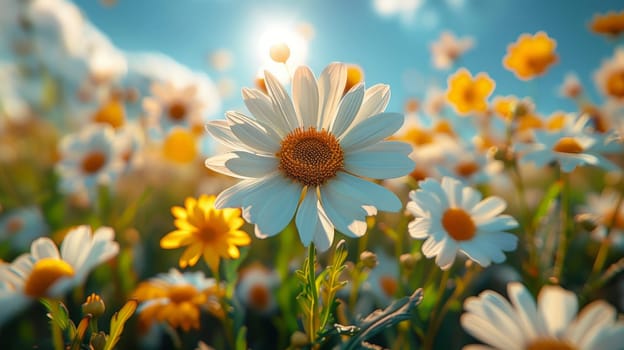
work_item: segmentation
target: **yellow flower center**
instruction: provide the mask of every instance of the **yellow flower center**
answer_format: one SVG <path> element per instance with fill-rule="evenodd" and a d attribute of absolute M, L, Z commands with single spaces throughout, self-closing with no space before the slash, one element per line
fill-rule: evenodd
<path fill-rule="evenodd" d="M 279 159 L 279 168 L 285 176 L 297 181 L 306 186 L 316 186 L 324 184 L 326 181 L 334 177 L 339 170 L 343 167 L 344 161 L 344 153 L 337 139 L 330 133 L 325 130 L 317 131 L 313 126 L 305 130 L 299 127 L 293 131 L 282 140 L 280 148 L 276 155 Z"/>
<path fill-rule="evenodd" d="M 473 104 L 474 103 L 477 96 L 475 92 L 475 88 L 471 82 L 471 85 L 467 86 L 464 90 L 462 95 L 465 102 L 465 103 L 469 104 Z"/>
<path fill-rule="evenodd" d="M 416 145 L 424 145 L 431 144 L 433 141 L 432 133 L 429 131 L 420 129 L 420 128 L 413 127 L 407 131 L 405 136 L 405 140 L 410 142 Z"/>
<path fill-rule="evenodd" d="M 459 175 L 463 177 L 469 177 L 475 173 L 479 170 L 479 166 L 476 162 L 470 161 L 466 162 L 462 162 L 456 165 L 455 170 L 455 172 Z"/>
<path fill-rule="evenodd" d="M 192 300 L 198 293 L 195 287 L 189 284 L 184 284 L 182 285 L 175 285 L 170 287 L 168 291 L 168 298 L 174 303 L 180 303 Z"/>
<path fill-rule="evenodd" d="M 26 280 L 24 288 L 24 293 L 32 297 L 40 297 L 44 296 L 48 290 L 55 282 L 64 277 L 71 277 L 75 274 L 73 267 L 66 262 L 62 260 L 54 258 L 44 258 L 39 260 L 34 264 L 33 269 Z"/>
<path fill-rule="evenodd" d="M 379 279 L 379 284 L 381 288 L 381 289 L 386 296 L 390 297 L 394 296 L 397 291 L 399 286 L 398 285 L 397 279 L 391 276 L 387 275 L 382 275 Z"/>
<path fill-rule="evenodd" d="M 268 289 L 264 285 L 260 284 L 255 284 L 250 288 L 248 296 L 249 298 L 249 304 L 254 308 L 258 310 L 262 310 L 266 309 L 269 305 L 270 301 L 270 293 Z"/>
<path fill-rule="evenodd" d="M 93 119 L 95 122 L 108 124 L 115 128 L 121 127 L 124 123 L 125 119 L 125 115 L 123 103 L 118 99 L 112 98 L 107 102 L 94 114 Z"/>
<path fill-rule="evenodd" d="M 200 239 L 204 242 L 213 242 L 218 236 L 217 232 L 214 228 L 213 226 L 209 225 L 209 223 L 205 223 L 205 224 L 199 227 L 198 228 L 198 235 Z"/>
<path fill-rule="evenodd" d="M 624 98 L 624 71 L 619 71 L 610 75 L 607 80 L 606 85 L 606 90 L 609 95 L 615 97 L 620 98 Z"/>
<path fill-rule="evenodd" d="M 170 104 L 168 110 L 169 117 L 173 120 L 178 122 L 183 120 L 186 116 L 187 112 L 187 108 L 185 104 L 181 102 L 177 101 Z"/>
<path fill-rule="evenodd" d="M 464 241 L 472 239 L 476 232 L 476 226 L 469 214 L 462 209 L 456 208 L 449 208 L 444 213 L 442 217 L 442 225 L 448 234 L 456 241 Z"/>
<path fill-rule="evenodd" d="M 186 164 L 192 162 L 196 157 L 198 152 L 194 135 L 190 132 L 180 128 L 178 128 L 171 131 L 164 141 L 163 146 L 163 154 L 165 158 L 175 163 Z"/>
<path fill-rule="evenodd" d="M 576 350 L 576 347 L 566 342 L 560 340 L 554 339 L 537 339 L 529 344 L 524 350 Z"/>
<path fill-rule="evenodd" d="M 81 163 L 81 168 L 84 173 L 89 174 L 93 174 L 100 170 L 104 165 L 106 161 L 106 157 L 105 154 L 99 151 L 91 151 L 84 156 Z"/>
<path fill-rule="evenodd" d="M 562 137 L 553 147 L 553 151 L 558 152 L 567 153 L 571 153 L 575 154 L 583 152 L 583 148 L 573 137 Z"/>

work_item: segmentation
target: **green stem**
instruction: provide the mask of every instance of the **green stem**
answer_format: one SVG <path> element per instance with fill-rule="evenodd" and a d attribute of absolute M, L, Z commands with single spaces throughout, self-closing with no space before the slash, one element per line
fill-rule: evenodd
<path fill-rule="evenodd" d="M 608 224 L 604 239 L 602 241 L 592 268 L 592 271 L 590 276 L 589 281 L 591 281 L 596 278 L 602 270 L 606 261 L 608 254 L 609 248 L 611 244 L 611 233 L 616 223 L 619 213 L 619 211 L 624 201 L 624 195 L 620 193 L 620 195 L 614 209 L 613 214 Z"/>
<path fill-rule="evenodd" d="M 560 179 L 562 182 L 563 186 L 561 194 L 561 227 L 560 229 L 558 243 L 553 270 L 553 282 L 559 284 L 560 282 L 563 268 L 568 246 L 568 231 L 570 191 L 569 174 L 568 174 L 560 170 Z"/>
<path fill-rule="evenodd" d="M 316 288 L 315 261 L 316 259 L 314 242 L 311 242 L 308 251 L 308 260 L 307 258 L 308 265 L 308 282 L 312 295 L 312 305 L 310 305 L 310 314 L 308 322 L 308 326 L 309 332 L 308 336 L 311 344 L 314 344 L 316 337 L 316 327 L 318 315 L 317 305 L 318 301 L 318 293 Z"/>
<path fill-rule="evenodd" d="M 438 320 L 440 317 L 437 312 L 444 297 L 444 293 L 449 279 L 451 268 L 443 271 L 440 281 L 437 293 L 437 299 L 431 313 L 429 322 L 430 326 L 427 331 L 423 346 L 425 350 L 429 350 L 433 349 L 436 334 L 438 326 L 442 322 Z"/>

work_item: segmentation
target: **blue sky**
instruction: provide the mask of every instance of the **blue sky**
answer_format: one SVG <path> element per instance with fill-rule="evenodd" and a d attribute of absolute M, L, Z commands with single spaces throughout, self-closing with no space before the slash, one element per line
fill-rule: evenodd
<path fill-rule="evenodd" d="M 392 87 L 392 98 L 388 110 L 400 111 L 405 99 L 411 96 L 422 97 L 428 86 L 446 87 L 446 78 L 455 70 L 439 71 L 432 67 L 429 45 L 446 29 L 460 36 L 472 36 L 477 44 L 460 61 L 474 74 L 485 70 L 497 83 L 494 95 L 532 96 L 539 110 L 546 113 L 556 110 L 574 111 L 574 104 L 557 96 L 557 89 L 567 72 L 576 72 L 594 101 L 600 100 L 592 80 L 593 72 L 612 54 L 616 44 L 588 31 L 588 23 L 595 13 L 624 9 L 622 1 L 610 0 L 593 1 L 571 0 L 546 1 L 534 0 L 419 0 L 423 3 L 412 13 L 382 15 L 375 9 L 374 0 L 238 1 L 216 0 L 119 0 L 115 6 L 105 7 L 95 0 L 78 0 L 77 4 L 97 27 L 109 36 L 116 46 L 127 51 L 159 51 L 196 70 L 204 71 L 215 80 L 225 77 L 235 80 L 237 92 L 242 86 L 250 86 L 260 65 L 257 41 L 267 27 L 274 24 L 294 25 L 305 21 L 314 27 L 315 35 L 309 44 L 307 64 L 318 74 L 327 63 L 334 61 L 357 63 L 364 69 L 367 84 L 386 83 Z M 542 30 L 557 41 L 558 62 L 545 76 L 530 82 L 520 81 L 502 67 L 502 62 L 507 46 L 524 33 L 535 33 Z M 206 58 L 210 52 L 222 47 L 234 53 L 234 66 L 226 72 L 218 72 L 211 68 Z M 241 106 L 240 94 L 223 101 L 224 110 Z"/>

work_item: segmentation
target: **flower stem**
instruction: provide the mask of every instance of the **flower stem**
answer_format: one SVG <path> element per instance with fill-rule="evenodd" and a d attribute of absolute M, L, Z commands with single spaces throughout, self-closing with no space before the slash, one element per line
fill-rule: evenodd
<path fill-rule="evenodd" d="M 619 213 L 621 207 L 624 201 L 624 195 L 621 193 L 614 208 L 613 216 L 609 219 L 611 220 L 607 223 L 607 229 L 604 237 L 601 243 L 593 265 L 592 270 L 589 281 L 595 279 L 603 268 L 607 258 L 610 245 L 611 245 L 611 232 L 616 223 Z"/>
<path fill-rule="evenodd" d="M 552 278 L 554 283 L 559 284 L 561 279 L 562 272 L 566 255 L 568 246 L 568 231 L 570 191 L 569 176 L 570 175 L 560 170 L 560 181 L 562 181 L 563 187 L 561 193 L 561 226 L 558 239 L 558 243 L 553 270 Z"/>
<path fill-rule="evenodd" d="M 318 298 L 318 293 L 316 287 L 315 263 L 316 257 L 315 247 L 313 242 L 311 242 L 308 251 L 308 260 L 307 258 L 308 266 L 308 282 L 312 296 L 312 305 L 310 305 L 310 314 L 308 322 L 308 328 L 309 332 L 308 336 L 311 344 L 314 344 L 316 339 L 316 328 L 318 316 L 317 308 Z"/>
<path fill-rule="evenodd" d="M 437 291 L 437 298 L 434 306 L 431 312 L 429 323 L 429 325 L 423 346 L 425 350 L 429 350 L 433 349 L 436 334 L 442 319 L 444 315 L 438 314 L 438 312 L 441 303 L 444 298 L 444 293 L 449 279 L 451 268 L 448 269 L 443 271 Z"/>

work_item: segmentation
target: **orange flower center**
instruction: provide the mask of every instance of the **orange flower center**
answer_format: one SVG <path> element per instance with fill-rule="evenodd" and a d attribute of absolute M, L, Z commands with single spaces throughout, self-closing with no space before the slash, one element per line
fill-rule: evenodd
<path fill-rule="evenodd" d="M 391 276 L 385 275 L 379 277 L 379 284 L 381 288 L 381 289 L 386 296 L 390 297 L 394 296 L 397 291 L 399 286 L 398 285 L 397 279 Z"/>
<path fill-rule="evenodd" d="M 206 225 L 205 226 L 199 227 L 198 234 L 200 238 L 203 242 L 213 242 L 217 237 L 218 236 L 216 231 L 215 231 L 214 227 Z"/>
<path fill-rule="evenodd" d="M 6 231 L 10 234 L 14 234 L 18 232 L 23 228 L 24 224 L 23 220 L 19 217 L 15 216 L 7 220 L 5 227 Z"/>
<path fill-rule="evenodd" d="M 476 232 L 476 226 L 470 216 L 463 209 L 455 208 L 449 208 L 444 213 L 442 219 L 442 225 L 449 235 L 456 241 L 464 241 L 472 239 Z"/>
<path fill-rule="evenodd" d="M 81 164 L 82 171 L 87 174 L 93 174 L 100 170 L 104 165 L 106 161 L 106 157 L 105 154 L 99 151 L 93 151 L 86 154 L 83 158 Z"/>
<path fill-rule="evenodd" d="M 553 151 L 558 152 L 567 153 L 571 153 L 575 154 L 583 152 L 583 148 L 573 137 L 562 137 L 553 147 Z"/>
<path fill-rule="evenodd" d="M 554 60 L 554 58 L 551 54 L 546 54 L 542 55 L 531 56 L 527 57 L 526 62 L 527 65 L 530 70 L 537 74 L 543 73 Z"/>
<path fill-rule="evenodd" d="M 576 350 L 576 347 L 566 342 L 560 340 L 554 339 L 537 339 L 529 344 L 524 350 Z"/>
<path fill-rule="evenodd" d="M 260 284 L 255 284 L 250 288 L 248 298 L 249 296 L 249 303 L 254 309 L 261 310 L 265 310 L 269 306 L 271 297 L 268 289 L 264 285 Z"/>
<path fill-rule="evenodd" d="M 469 104 L 473 104 L 477 97 L 477 96 L 474 90 L 475 90 L 472 84 L 471 85 L 465 88 L 463 92 L 463 96 L 465 103 Z"/>
<path fill-rule="evenodd" d="M 603 220 L 603 224 L 608 226 L 611 225 L 615 228 L 618 229 L 624 229 L 624 211 L 621 210 L 616 214 L 614 209 L 610 209 L 609 211 L 605 212 Z"/>
<path fill-rule="evenodd" d="M 108 124 L 115 128 L 121 127 L 124 123 L 125 116 L 124 107 L 121 101 L 117 99 L 113 98 L 107 102 L 94 114 L 93 119 L 95 122 Z"/>
<path fill-rule="evenodd" d="M 462 162 L 458 164 L 455 168 L 455 172 L 459 175 L 463 177 L 469 177 L 475 173 L 479 170 L 479 166 L 476 162 L 470 161 L 468 162 Z"/>
<path fill-rule="evenodd" d="M 189 284 L 185 284 L 181 285 L 175 285 L 170 287 L 168 291 L 168 298 L 174 303 L 182 303 L 187 301 L 191 301 L 198 293 L 195 287 Z"/>
<path fill-rule="evenodd" d="M 24 293 L 32 297 L 40 297 L 44 296 L 48 290 L 55 282 L 64 277 L 71 277 L 75 274 L 73 267 L 66 262 L 62 260 L 54 258 L 44 258 L 39 260 L 34 264 L 33 269 L 25 282 L 24 289 Z"/>
<path fill-rule="evenodd" d="M 405 137 L 406 141 L 410 142 L 416 145 L 423 145 L 430 144 L 434 141 L 430 131 L 424 130 L 414 127 L 408 130 Z"/>
<path fill-rule="evenodd" d="M 609 76 L 606 82 L 606 90 L 609 95 L 615 97 L 620 98 L 624 98 L 624 71 L 619 71 L 614 73 Z"/>
<path fill-rule="evenodd" d="M 426 170 L 419 167 L 415 167 L 414 169 L 409 175 L 411 178 L 417 181 L 420 181 L 426 179 L 429 175 L 430 174 Z"/>
<path fill-rule="evenodd" d="M 185 118 L 187 113 L 187 109 L 185 104 L 180 102 L 173 102 L 173 103 L 169 105 L 168 112 L 170 118 L 175 121 L 181 121 Z"/>
<path fill-rule="evenodd" d="M 313 126 L 305 130 L 299 127 L 293 131 L 282 140 L 280 149 L 276 155 L 279 159 L 279 168 L 285 176 L 297 181 L 306 186 L 316 186 L 324 184 L 326 181 L 334 177 L 343 166 L 344 162 L 344 153 L 337 139 L 330 133 L 325 130 L 317 131 Z"/>

